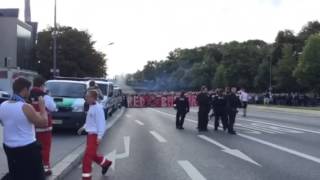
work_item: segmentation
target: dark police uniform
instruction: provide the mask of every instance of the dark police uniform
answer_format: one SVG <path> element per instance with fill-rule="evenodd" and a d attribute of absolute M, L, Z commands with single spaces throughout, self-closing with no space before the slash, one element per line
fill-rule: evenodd
<path fill-rule="evenodd" d="M 228 132 L 231 134 L 236 134 L 234 130 L 234 126 L 236 115 L 238 112 L 237 108 L 239 108 L 241 107 L 241 103 L 239 97 L 235 95 L 237 94 L 231 93 L 226 95 L 226 108 L 228 127 Z"/>
<path fill-rule="evenodd" d="M 176 98 L 174 102 L 175 107 L 177 111 L 176 118 L 176 128 L 179 129 L 183 129 L 183 127 L 185 116 L 189 111 L 189 103 L 188 98 L 184 96 L 179 96 L 181 97 Z"/>
<path fill-rule="evenodd" d="M 208 119 L 208 115 L 210 111 L 210 98 L 208 94 L 206 93 L 200 93 L 197 97 L 197 101 L 199 106 L 198 119 L 198 127 L 199 131 L 207 131 Z"/>
<path fill-rule="evenodd" d="M 226 109 L 227 103 L 225 96 L 219 95 L 217 96 L 215 96 L 212 101 L 212 107 L 214 112 L 215 120 L 215 130 L 218 130 L 219 124 L 219 120 L 221 119 L 223 125 L 223 129 L 226 130 L 228 128 L 227 119 Z"/>

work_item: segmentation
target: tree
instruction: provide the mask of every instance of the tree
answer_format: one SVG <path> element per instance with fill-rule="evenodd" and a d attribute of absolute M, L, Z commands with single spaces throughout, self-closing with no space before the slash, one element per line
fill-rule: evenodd
<path fill-rule="evenodd" d="M 311 21 L 307 23 L 302 29 L 299 33 L 298 35 L 298 39 L 304 44 L 307 39 L 308 39 L 310 35 L 316 34 L 320 32 L 320 23 L 317 21 Z"/>
<path fill-rule="evenodd" d="M 295 52 L 292 44 L 285 44 L 282 50 L 283 56 L 282 54 L 282 59 L 278 62 L 277 67 L 275 71 L 275 81 L 276 83 L 275 88 L 283 92 L 293 92 L 297 90 L 297 83 L 296 79 L 293 75 L 293 73 L 297 65 L 298 52 Z"/>
<path fill-rule="evenodd" d="M 91 36 L 85 31 L 80 31 L 72 27 L 68 27 L 60 26 L 57 30 L 57 66 L 60 71 L 61 76 L 89 77 L 104 77 L 106 74 L 106 60 L 104 54 L 95 50 L 94 47 L 95 42 L 91 40 Z M 38 42 L 35 49 L 36 53 L 36 58 L 40 60 L 39 69 L 40 74 L 47 78 L 51 78 L 50 68 L 51 70 L 53 62 L 52 53 L 52 36 L 53 28 L 49 28 L 38 33 Z"/>
<path fill-rule="evenodd" d="M 213 85 L 213 87 L 218 88 L 222 88 L 226 86 L 225 72 L 226 72 L 224 65 L 220 64 L 222 65 L 219 65 L 216 72 L 212 83 Z"/>
<path fill-rule="evenodd" d="M 256 92 L 260 92 L 265 91 L 269 88 L 270 70 L 270 63 L 268 59 L 266 59 L 268 58 L 264 59 L 262 63 L 259 65 L 257 73 L 254 79 L 254 87 L 256 91 Z"/>
<path fill-rule="evenodd" d="M 297 79 L 299 84 L 304 87 L 305 87 L 309 90 L 319 92 L 320 88 L 320 70 L 319 72 L 320 66 L 320 34 L 314 34 L 309 37 L 304 48 L 301 56 L 299 60 L 297 68 L 295 70 L 294 75 Z"/>

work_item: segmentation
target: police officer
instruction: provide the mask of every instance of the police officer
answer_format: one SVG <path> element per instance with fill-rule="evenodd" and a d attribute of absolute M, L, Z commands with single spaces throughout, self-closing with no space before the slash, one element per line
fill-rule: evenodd
<path fill-rule="evenodd" d="M 215 122 L 214 127 L 215 125 L 215 131 L 217 131 L 219 126 L 219 121 L 221 120 L 222 122 L 224 131 L 227 130 L 228 127 L 226 113 L 226 108 L 227 102 L 222 89 L 218 89 L 217 91 L 217 95 L 213 98 L 212 103 L 212 107 L 214 112 Z"/>
<path fill-rule="evenodd" d="M 226 109 L 228 125 L 228 133 L 231 134 L 235 135 L 236 133 L 234 129 L 234 126 L 236 115 L 238 112 L 237 108 L 239 108 L 241 107 L 241 103 L 239 98 L 236 94 L 237 90 L 237 88 L 233 87 L 232 86 L 231 91 L 231 93 L 229 87 L 226 91 Z"/>
<path fill-rule="evenodd" d="M 208 119 L 208 115 L 210 111 L 210 98 L 208 94 L 208 91 L 206 86 L 202 86 L 201 91 L 201 92 L 197 97 L 197 102 L 199 106 L 198 117 L 198 128 L 199 132 L 206 131 L 207 131 Z"/>
<path fill-rule="evenodd" d="M 185 92 L 181 92 L 180 97 L 177 97 L 174 102 L 174 105 L 177 111 L 176 118 L 176 128 L 179 129 L 184 129 L 183 126 L 184 121 L 185 117 L 185 116 L 189 111 L 189 103 L 188 99 L 185 95 Z"/>

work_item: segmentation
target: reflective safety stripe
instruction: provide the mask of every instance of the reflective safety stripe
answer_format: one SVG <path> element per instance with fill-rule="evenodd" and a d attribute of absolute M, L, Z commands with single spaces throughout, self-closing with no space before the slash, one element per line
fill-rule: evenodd
<path fill-rule="evenodd" d="M 51 168 L 47 165 L 45 165 L 43 166 L 45 171 L 49 171 L 50 169 Z"/>
<path fill-rule="evenodd" d="M 51 127 L 47 127 L 49 128 L 36 128 L 36 132 L 45 132 L 52 131 L 53 128 Z"/>
<path fill-rule="evenodd" d="M 106 160 L 104 157 L 103 160 L 100 164 L 102 166 L 103 166 Z"/>
<path fill-rule="evenodd" d="M 91 173 L 84 173 L 83 172 L 82 177 L 86 178 L 90 178 L 91 177 Z"/>

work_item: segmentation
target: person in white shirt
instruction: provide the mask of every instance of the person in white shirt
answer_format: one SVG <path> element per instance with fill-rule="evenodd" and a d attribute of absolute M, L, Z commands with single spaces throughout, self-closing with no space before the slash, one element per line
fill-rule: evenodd
<path fill-rule="evenodd" d="M 78 131 L 79 136 L 84 130 L 88 133 L 87 138 L 87 144 L 82 163 L 82 180 L 91 180 L 92 178 L 91 174 L 92 168 L 92 163 L 93 161 L 98 164 L 102 167 L 102 174 L 104 175 L 112 164 L 112 161 L 107 160 L 102 156 L 97 154 L 97 150 L 100 142 L 106 130 L 105 117 L 102 105 L 97 102 L 98 96 L 97 91 L 93 90 L 89 90 L 86 95 L 86 101 L 89 105 L 89 109 L 87 113 L 86 121 L 83 127 L 81 127 Z"/>
<path fill-rule="evenodd" d="M 3 127 L 3 146 L 7 157 L 9 172 L 6 177 L 11 180 L 45 180 L 41 154 L 41 146 L 36 142 L 35 127 L 46 127 L 48 123 L 48 116 L 46 110 L 44 101 L 42 97 L 38 98 L 39 106 L 39 113 L 34 109 L 32 105 L 26 103 L 26 101 L 29 97 L 31 84 L 27 79 L 21 78 L 17 78 L 14 82 L 12 88 L 14 93 L 10 100 L 3 102 L 0 107 L 0 122 Z"/>
<path fill-rule="evenodd" d="M 247 107 L 249 99 L 249 95 L 248 94 L 243 87 L 240 91 L 240 100 L 242 104 L 243 110 L 243 117 L 246 117 L 247 113 Z"/>

